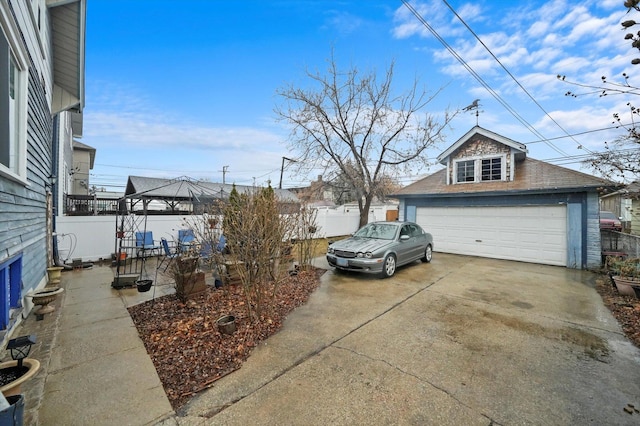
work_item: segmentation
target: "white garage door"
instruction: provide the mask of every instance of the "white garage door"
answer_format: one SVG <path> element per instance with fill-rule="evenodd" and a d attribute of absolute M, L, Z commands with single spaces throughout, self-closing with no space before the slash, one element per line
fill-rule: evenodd
<path fill-rule="evenodd" d="M 416 222 L 433 235 L 435 251 L 554 265 L 566 266 L 567 222 L 566 206 L 562 205 L 548 206 L 494 207 L 422 207 L 416 209 Z"/>

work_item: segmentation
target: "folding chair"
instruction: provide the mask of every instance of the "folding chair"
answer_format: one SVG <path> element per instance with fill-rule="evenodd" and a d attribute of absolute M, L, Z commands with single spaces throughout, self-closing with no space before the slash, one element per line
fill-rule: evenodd
<path fill-rule="evenodd" d="M 158 270 L 164 262 L 167 261 L 167 265 L 165 266 L 164 271 L 166 272 L 171 263 L 174 258 L 178 257 L 180 253 L 176 251 L 172 251 L 169 246 L 168 242 L 165 238 L 161 238 L 161 247 L 162 245 L 164 256 L 157 266 Z"/>
<path fill-rule="evenodd" d="M 142 253 L 142 257 L 146 257 L 149 252 L 152 256 L 156 254 L 161 250 L 161 246 L 155 244 L 153 239 L 153 235 L 151 231 L 147 231 L 145 232 L 135 232 L 136 245 L 137 255 L 139 258 Z"/>
<path fill-rule="evenodd" d="M 189 249 L 194 244 L 195 240 L 195 236 L 192 229 L 184 229 L 178 231 L 178 236 L 179 252 L 183 252 Z"/>
<path fill-rule="evenodd" d="M 216 251 L 223 253 L 226 247 L 226 237 L 223 235 L 221 235 L 216 246 Z"/>

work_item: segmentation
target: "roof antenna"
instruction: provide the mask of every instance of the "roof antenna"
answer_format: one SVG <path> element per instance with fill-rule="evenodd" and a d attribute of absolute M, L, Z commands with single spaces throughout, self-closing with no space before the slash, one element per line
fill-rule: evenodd
<path fill-rule="evenodd" d="M 477 127 L 479 124 L 479 109 L 480 105 L 479 103 L 480 99 L 475 99 L 471 104 L 461 110 L 464 111 L 471 111 L 475 110 L 476 122 Z"/>

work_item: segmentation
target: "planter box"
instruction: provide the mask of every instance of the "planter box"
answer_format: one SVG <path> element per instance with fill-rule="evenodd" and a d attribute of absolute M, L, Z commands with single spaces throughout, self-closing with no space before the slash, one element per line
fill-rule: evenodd
<path fill-rule="evenodd" d="M 238 262 L 226 261 L 224 265 L 223 271 L 221 271 L 221 276 L 222 280 L 225 285 L 233 285 L 238 284 L 242 282 L 240 273 L 238 268 L 244 268 L 244 263 L 239 261 Z"/>
<path fill-rule="evenodd" d="M 199 261 L 199 257 L 177 257 L 175 266 L 179 274 L 190 274 L 195 273 L 198 266 Z"/>
<path fill-rule="evenodd" d="M 205 273 L 201 271 L 187 273 L 175 275 L 176 289 L 176 293 L 183 301 L 201 294 L 206 291 Z"/>

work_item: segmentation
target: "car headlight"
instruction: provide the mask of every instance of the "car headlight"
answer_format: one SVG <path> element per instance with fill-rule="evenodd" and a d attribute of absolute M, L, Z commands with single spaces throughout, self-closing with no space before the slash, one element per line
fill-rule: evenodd
<path fill-rule="evenodd" d="M 364 252 L 358 252 L 356 255 L 356 257 L 361 258 L 365 258 L 369 259 L 373 257 L 372 253 L 370 252 L 362 253 Z"/>
<path fill-rule="evenodd" d="M 333 248 L 329 246 L 327 250 L 327 253 L 332 254 L 334 253 L 334 249 Z"/>

